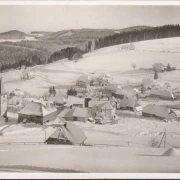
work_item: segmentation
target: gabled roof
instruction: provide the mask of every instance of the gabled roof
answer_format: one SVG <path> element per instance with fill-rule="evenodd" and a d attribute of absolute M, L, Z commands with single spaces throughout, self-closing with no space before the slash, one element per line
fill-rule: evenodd
<path fill-rule="evenodd" d="M 106 103 L 108 101 L 104 101 L 97 99 L 98 100 L 93 99 L 88 102 L 88 107 L 94 107 L 100 105 L 98 104 Z"/>
<path fill-rule="evenodd" d="M 72 144 L 82 144 L 87 138 L 82 130 L 77 126 L 73 123 L 71 122 L 67 122 L 66 124 L 62 126 L 49 137 L 48 140 L 49 138 L 58 139 L 65 139 L 69 140 Z"/>
<path fill-rule="evenodd" d="M 131 98 L 127 98 L 129 99 L 124 99 L 120 102 L 120 106 L 123 107 L 130 107 L 134 108 L 140 106 L 140 104 L 136 101 L 138 100 Z"/>
<path fill-rule="evenodd" d="M 172 98 L 173 97 L 171 92 L 169 91 L 162 90 L 152 89 L 150 93 L 152 95 L 156 95 L 168 97 Z"/>
<path fill-rule="evenodd" d="M 170 109 L 164 106 L 158 105 L 154 105 L 150 104 L 148 105 L 143 108 L 143 113 L 145 113 L 155 115 L 159 117 L 167 118 L 166 117 L 168 116 L 171 111 Z"/>
<path fill-rule="evenodd" d="M 81 98 L 73 96 L 68 96 L 67 103 L 67 104 L 71 105 L 76 104 L 84 104 L 85 99 L 83 98 Z"/>
<path fill-rule="evenodd" d="M 58 116 L 59 117 L 64 117 L 62 118 L 68 117 L 72 117 L 73 114 L 75 109 L 72 109 L 66 108 L 62 110 Z"/>
<path fill-rule="evenodd" d="M 136 93 L 133 89 L 117 89 L 117 91 L 115 93 L 118 95 L 123 95 L 130 98 L 130 97 L 134 97 Z"/>
<path fill-rule="evenodd" d="M 88 113 L 88 112 L 86 108 L 80 108 L 79 107 L 75 108 L 75 109 L 72 116 L 75 117 L 87 117 Z"/>
<path fill-rule="evenodd" d="M 113 108 L 109 101 L 107 102 L 105 102 L 98 105 L 97 106 L 103 110 L 112 110 Z"/>
<path fill-rule="evenodd" d="M 45 106 L 40 103 L 34 102 L 29 102 L 24 108 L 19 111 L 19 114 L 32 115 L 40 116 L 44 116 L 54 111 L 56 110 L 54 109 L 50 110 L 52 111 L 47 110 Z"/>
<path fill-rule="evenodd" d="M 171 105 L 166 105 L 166 107 L 174 109 L 180 109 L 180 104 L 175 104 Z"/>

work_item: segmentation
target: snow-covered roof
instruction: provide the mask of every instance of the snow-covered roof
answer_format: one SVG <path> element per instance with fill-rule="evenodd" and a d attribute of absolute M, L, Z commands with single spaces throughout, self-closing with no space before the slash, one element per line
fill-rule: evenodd
<path fill-rule="evenodd" d="M 47 108 L 40 103 L 36 102 L 29 102 L 24 108 L 19 111 L 19 114 L 31 115 L 42 116 L 46 116 L 46 115 L 51 113 L 52 112 L 57 110 L 55 109 L 47 110 Z"/>

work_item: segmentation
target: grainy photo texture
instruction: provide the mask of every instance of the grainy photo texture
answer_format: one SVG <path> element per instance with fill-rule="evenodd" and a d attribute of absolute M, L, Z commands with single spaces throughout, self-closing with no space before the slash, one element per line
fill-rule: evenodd
<path fill-rule="evenodd" d="M 0 4 L 0 172 L 45 173 L 180 173 L 180 168 L 180 27 L 180 5 L 125 5 L 121 4 L 113 5 L 86 5 L 67 4 L 31 5 Z"/>

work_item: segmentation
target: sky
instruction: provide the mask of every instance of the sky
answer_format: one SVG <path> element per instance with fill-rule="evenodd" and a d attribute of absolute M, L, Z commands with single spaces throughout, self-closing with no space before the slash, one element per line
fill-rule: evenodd
<path fill-rule="evenodd" d="M 10 5 L 0 5 L 0 32 L 3 32 L 11 30 L 19 30 L 27 33 L 33 31 L 58 31 L 68 29 L 92 28 L 96 28 L 98 29 L 102 28 L 113 29 L 120 29 L 132 26 L 144 25 L 149 26 L 159 26 L 167 24 L 180 24 L 180 6 L 129 6 L 115 5 L 117 6 L 109 5 L 102 6 L 94 5 L 85 5 L 87 6 L 79 5 L 47 5 Z"/>

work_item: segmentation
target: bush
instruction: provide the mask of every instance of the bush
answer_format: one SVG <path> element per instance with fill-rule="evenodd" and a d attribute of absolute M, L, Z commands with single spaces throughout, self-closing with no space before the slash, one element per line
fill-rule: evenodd
<path fill-rule="evenodd" d="M 158 147 L 159 143 L 159 141 L 154 137 L 155 138 L 151 138 L 151 139 L 148 143 L 149 146 L 152 147 L 156 147 L 154 148 Z"/>

